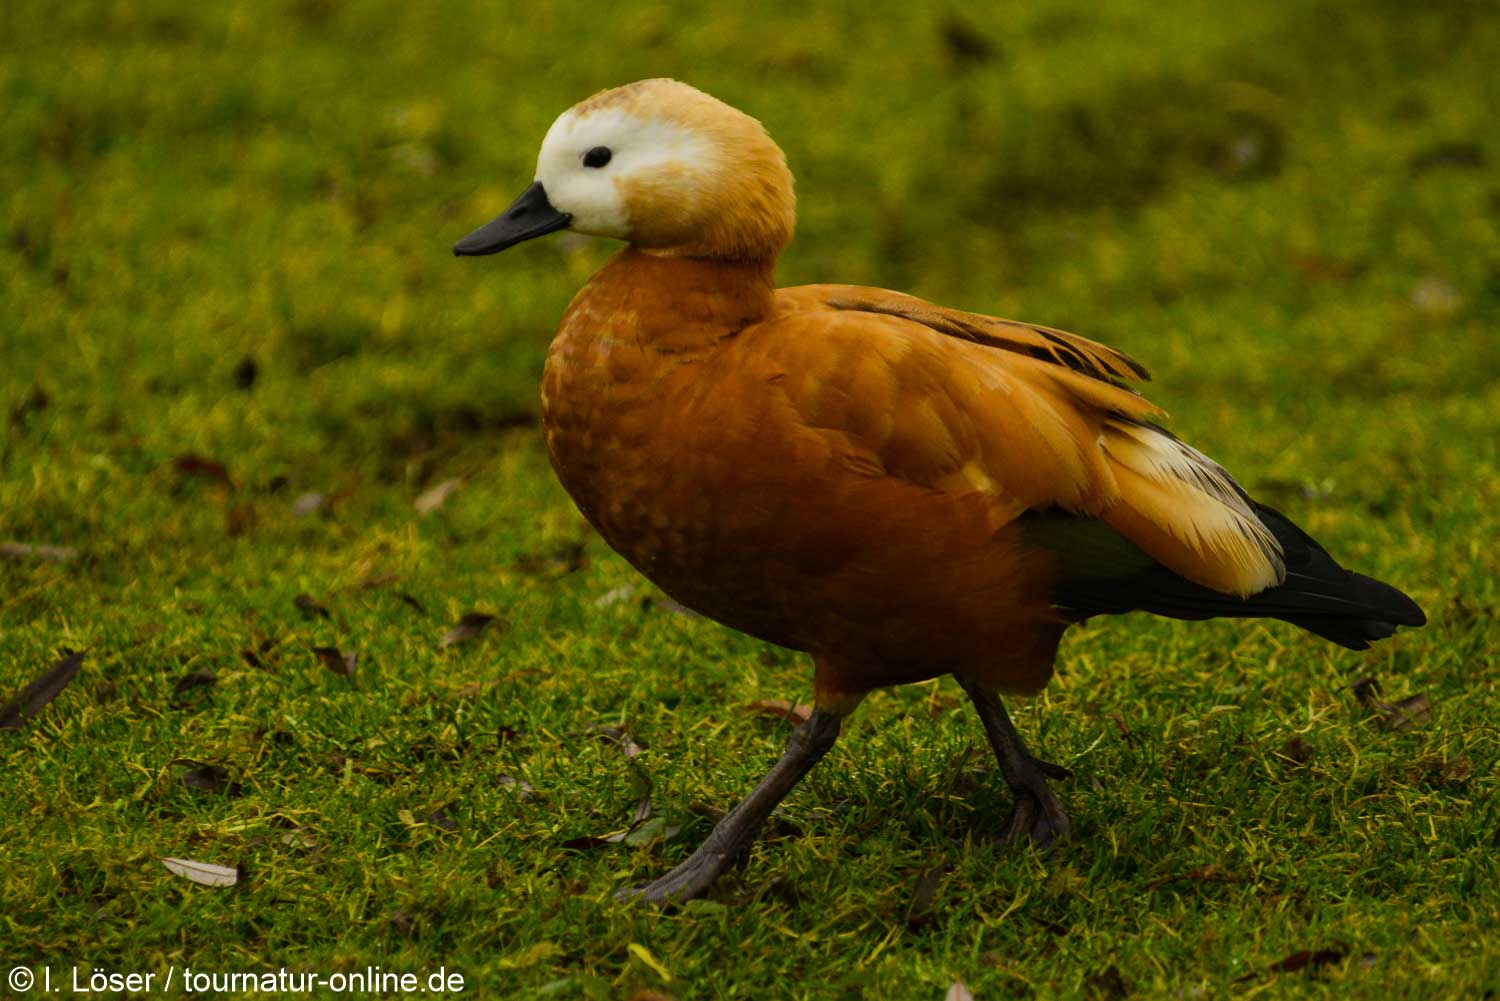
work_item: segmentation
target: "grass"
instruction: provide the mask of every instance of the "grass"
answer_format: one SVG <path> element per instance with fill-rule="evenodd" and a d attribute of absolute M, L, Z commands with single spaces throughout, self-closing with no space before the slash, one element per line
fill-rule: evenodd
<path fill-rule="evenodd" d="M 1480 997 L 1500 991 L 1500 820 L 1494 662 L 1500 646 L 1500 190 L 1494 178 L 1500 20 L 1480 4 L 1425 7 L 1349 0 L 1151 10 L 1119 0 L 1001 5 L 957 20 L 905 3 L 828 9 L 627 5 L 580 19 L 550 7 L 301 0 L 258 7 L 141 2 L 8 5 L 0 16 L 3 343 L 0 388 L 0 540 L 73 547 L 74 560 L 0 557 L 0 700 L 73 650 L 85 652 L 79 679 L 0 748 L 0 964 L 120 970 L 460 971 L 480 997 L 939 998 L 959 978 L 979 997 Z M 563 236 L 480 262 L 453 261 L 447 247 L 521 190 L 549 120 L 594 89 L 651 74 L 684 77 L 766 120 L 800 177 L 801 226 L 781 279 L 885 284 L 960 306 L 1075 328 L 1145 361 L 1177 430 L 1314 533 L 1347 564 L 1400 584 L 1427 607 L 1432 625 L 1354 655 L 1280 625 L 1117 618 L 1073 631 L 1055 685 L 1019 709 L 1019 726 L 1078 777 L 1062 787 L 1078 836 L 1049 855 L 987 842 L 1007 807 L 977 726 L 948 680 L 877 694 L 739 873 L 705 901 L 662 913 L 613 904 L 612 890 L 666 871 L 756 779 L 786 740 L 786 722 L 745 708 L 759 699 L 807 699 L 811 677 L 800 658 L 673 612 L 588 530 L 552 477 L 534 425 L 540 361 L 562 306 L 612 248 Z M 1425 693 L 1432 719 L 1408 730 L 1380 727 L 1347 686 L 1371 675 L 1392 701 Z M 208 889 L 168 872 L 162 856 L 244 867 L 237 887 Z M 570 851 L 565 842 L 625 830 L 648 787 L 655 817 L 629 841 Z M 478 636 L 442 647 L 452 624 L 471 611 L 496 616 Z M 455 478 L 463 484 L 425 517 L 413 500 Z M 329 671 L 312 648 L 358 654 L 352 675 Z M 630 760 L 601 728 L 621 728 L 646 749 Z"/>

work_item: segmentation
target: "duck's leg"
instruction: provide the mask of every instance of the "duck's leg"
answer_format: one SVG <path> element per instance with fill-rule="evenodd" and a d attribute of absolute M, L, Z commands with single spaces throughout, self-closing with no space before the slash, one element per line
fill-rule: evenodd
<path fill-rule="evenodd" d="M 686 900 L 702 894 L 754 841 L 771 812 L 828 751 L 838 739 L 843 716 L 815 708 L 808 720 L 794 731 L 781 758 L 755 789 L 718 824 L 694 853 L 666 875 L 645 886 L 621 890 L 616 894 L 619 899 L 639 899 L 649 903 Z"/>
<path fill-rule="evenodd" d="M 1047 785 L 1046 778 L 1069 778 L 1071 773 L 1059 766 L 1034 757 L 1026 747 L 995 692 L 971 678 L 955 674 L 956 679 L 973 702 L 1001 768 L 1002 773 L 1015 798 L 1015 804 L 1002 832 L 1002 838 L 1010 842 L 1029 835 L 1040 847 L 1046 847 L 1067 834 L 1071 826 L 1059 800 Z"/>

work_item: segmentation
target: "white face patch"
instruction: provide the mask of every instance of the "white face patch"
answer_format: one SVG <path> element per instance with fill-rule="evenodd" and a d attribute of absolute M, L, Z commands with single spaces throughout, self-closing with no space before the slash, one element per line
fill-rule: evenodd
<path fill-rule="evenodd" d="M 631 223 L 616 182 L 621 179 L 650 175 L 653 170 L 667 164 L 681 165 L 692 173 L 709 172 L 716 166 L 713 147 L 707 139 L 668 121 L 642 119 L 614 108 L 602 108 L 581 114 L 573 110 L 564 113 L 549 130 L 540 149 L 535 180 L 541 183 L 553 208 L 572 217 L 571 228 L 580 233 L 629 240 Z M 609 162 L 601 167 L 585 167 L 584 155 L 598 146 L 610 150 Z M 692 197 L 696 191 L 683 191 L 684 198 Z"/>

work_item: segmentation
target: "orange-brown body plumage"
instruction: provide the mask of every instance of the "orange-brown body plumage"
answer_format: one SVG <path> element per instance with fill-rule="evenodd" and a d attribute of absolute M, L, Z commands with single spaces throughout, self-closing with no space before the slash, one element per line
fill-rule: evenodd
<path fill-rule="evenodd" d="M 836 310 L 826 302 L 839 289 L 804 288 L 773 295 L 765 270 L 624 251 L 578 296 L 564 317 L 544 374 L 543 415 L 549 452 L 562 483 L 609 544 L 680 602 L 747 633 L 816 655 L 820 696 L 844 696 L 976 665 L 1002 690 L 1034 691 L 1046 682 L 1065 619 L 1051 607 L 1051 556 L 1024 544 L 1012 523 L 1027 505 L 1023 498 L 978 489 L 968 478 L 988 475 L 973 464 L 983 443 L 966 407 L 978 395 L 943 386 L 962 351 L 985 350 L 896 317 Z"/>
<path fill-rule="evenodd" d="M 994 692 L 1034 692 L 1048 682 L 1062 631 L 1087 615 L 1142 609 L 1189 619 L 1222 615 L 1282 618 L 1355 649 L 1424 618 L 1419 608 L 1396 589 L 1345 570 L 1289 520 L 1250 499 L 1218 465 L 1151 422 L 1160 412 L 1123 383 L 1146 378 L 1144 368 L 1117 351 L 1062 331 L 944 308 L 896 292 L 853 286 L 773 287 L 774 265 L 794 226 L 792 179 L 781 152 L 755 120 L 681 83 L 654 79 L 596 95 L 558 118 L 543 144 L 535 184 L 503 216 L 458 243 L 456 253 L 486 254 L 565 226 L 629 241 L 569 305 L 548 355 L 541 394 L 547 448 L 562 484 L 609 545 L 680 603 L 746 633 L 813 654 L 816 709 L 767 778 L 686 862 L 642 892 L 653 900 L 701 893 L 838 735 L 839 722 L 870 689 L 953 673 L 973 700 L 1018 802 L 1008 832 L 1048 841 L 1069 827 L 1044 778 L 1061 773 L 1026 752 Z"/>

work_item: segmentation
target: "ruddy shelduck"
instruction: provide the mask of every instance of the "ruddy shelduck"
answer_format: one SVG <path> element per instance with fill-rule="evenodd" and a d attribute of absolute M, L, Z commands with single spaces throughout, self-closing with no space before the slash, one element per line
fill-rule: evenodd
<path fill-rule="evenodd" d="M 1069 821 L 1046 780 L 1068 773 L 1031 755 L 1005 712 L 998 693 L 1035 693 L 1049 681 L 1062 632 L 1092 615 L 1141 610 L 1187 620 L 1222 616 L 1278 618 L 1355 650 L 1426 619 L 1417 604 L 1395 588 L 1345 569 L 1289 519 L 1250 498 L 1223 468 L 1155 423 L 1161 411 L 1123 384 L 1148 378 L 1145 369 L 1119 351 L 1060 330 L 946 308 L 906 295 L 869 287 L 821 285 L 776 289 L 773 269 L 794 228 L 793 180 L 783 153 L 756 120 L 681 82 L 656 78 L 601 92 L 562 114 L 543 139 L 534 182 L 504 214 L 456 243 L 455 254 L 485 255 L 563 228 L 627 242 L 568 305 L 546 359 L 541 396 L 545 442 L 559 480 L 606 542 L 676 601 L 730 627 L 812 656 L 815 706 L 766 777 L 679 867 L 635 893 L 652 902 L 698 896 L 752 843 L 771 811 L 836 742 L 842 721 L 871 689 L 953 674 L 973 703 L 1016 802 L 1000 833 L 1046 844 L 1069 831 Z"/>

